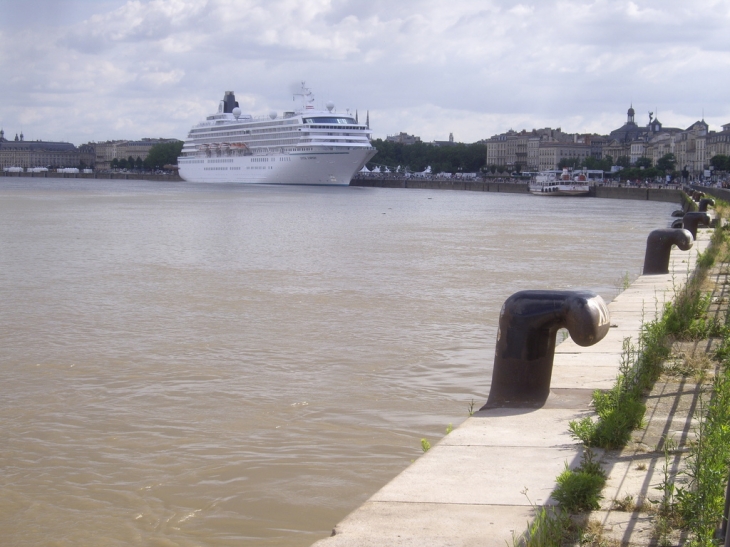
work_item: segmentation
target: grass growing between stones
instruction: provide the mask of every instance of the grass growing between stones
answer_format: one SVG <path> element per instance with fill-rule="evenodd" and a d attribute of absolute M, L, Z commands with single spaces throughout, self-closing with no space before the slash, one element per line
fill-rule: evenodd
<path fill-rule="evenodd" d="M 630 439 L 631 432 L 641 426 L 645 411 L 644 396 L 658 378 L 663 369 L 663 362 L 669 357 L 671 340 L 697 340 L 720 335 L 727 331 L 726 324 L 707 317 L 707 311 L 710 304 L 710 295 L 702 290 L 702 285 L 720 250 L 725 246 L 723 229 L 718 227 L 714 232 L 711 246 L 699 256 L 696 270 L 682 289 L 676 290 L 673 301 L 666 304 L 660 318 L 643 325 L 639 338 L 638 346 L 634 346 L 629 337 L 624 341 L 619 373 L 615 385 L 609 391 L 597 390 L 593 393 L 593 404 L 597 417 L 586 417 L 581 420 L 572 421 L 569 425 L 571 434 L 587 446 L 614 449 L 623 448 Z"/>
<path fill-rule="evenodd" d="M 722 514 L 725 488 L 730 467 L 730 317 L 720 322 L 707 317 L 711 296 L 702 288 L 708 272 L 718 258 L 730 263 L 730 250 L 719 218 L 729 209 L 721 202 L 718 207 L 718 226 L 715 230 L 710 247 L 698 257 L 696 269 L 681 290 L 676 290 L 673 301 L 665 305 L 660 318 L 643 325 L 636 346 L 629 338 L 625 339 L 617 381 L 611 390 L 594 392 L 592 400 L 597 416 L 570 422 L 570 433 L 586 446 L 613 449 L 623 448 L 630 440 L 632 431 L 642 426 L 645 409 L 644 398 L 662 373 L 674 340 L 696 340 L 722 336 L 725 341 L 717 355 L 723 360 L 723 375 L 716 379 L 712 401 L 699 429 L 697 439 L 691 446 L 687 474 L 691 482 L 685 489 L 676 488 L 667 471 L 661 485 L 662 498 L 657 507 L 660 541 L 668 536 L 670 530 L 679 526 L 692 532 L 692 546 L 705 547 L 717 545 L 714 534 Z M 587 524 L 577 525 L 566 513 L 578 513 L 598 508 L 606 475 L 585 473 L 585 459 L 579 468 L 565 470 L 557 479 L 558 486 L 552 496 L 560 503 L 559 509 L 542 508 L 524 536 L 523 545 L 550 545 L 559 546 L 578 539 L 580 545 L 604 545 L 600 523 L 596 530 L 588 530 Z M 672 449 L 671 442 L 665 442 L 665 460 Z M 685 374 L 683 369 L 673 372 Z"/>
<path fill-rule="evenodd" d="M 698 414 L 700 421 L 696 431 L 697 438 L 690 444 L 685 473 L 689 479 L 688 488 L 677 490 L 676 497 L 677 501 L 676 509 L 681 519 L 681 527 L 691 533 L 691 546 L 715 546 L 715 530 L 722 518 L 725 492 L 730 468 L 730 356 L 726 356 L 722 362 L 720 374 L 714 380 L 711 399 L 708 405 L 701 405 Z M 730 345 L 730 336 L 726 336 L 722 345 L 726 348 Z"/>

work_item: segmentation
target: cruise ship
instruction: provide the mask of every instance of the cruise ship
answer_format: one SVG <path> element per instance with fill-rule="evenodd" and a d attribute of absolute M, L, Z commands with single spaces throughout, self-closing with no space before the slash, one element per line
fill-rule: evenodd
<path fill-rule="evenodd" d="M 300 108 L 281 114 L 272 111 L 268 116 L 255 117 L 242 113 L 233 91 L 226 91 L 217 113 L 209 116 L 190 130 L 178 161 L 179 173 L 182 179 L 190 182 L 329 185 L 348 185 L 351 179 L 377 152 L 371 143 L 369 126 L 361 124 L 349 114 L 338 114 L 331 103 L 327 103 L 326 110 L 315 110 L 312 92 L 302 85 L 302 90 L 294 96 L 299 96 L 301 103 Z"/>

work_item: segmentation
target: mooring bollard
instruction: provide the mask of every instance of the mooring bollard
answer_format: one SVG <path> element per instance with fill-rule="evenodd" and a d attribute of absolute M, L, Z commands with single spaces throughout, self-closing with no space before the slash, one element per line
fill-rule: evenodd
<path fill-rule="evenodd" d="M 700 224 L 709 227 L 710 223 L 710 216 L 705 212 L 689 212 L 683 218 L 683 228 L 689 231 L 695 240 L 697 236 L 697 229 Z"/>
<path fill-rule="evenodd" d="M 713 199 L 709 198 L 703 198 L 699 201 L 699 205 L 698 208 L 699 212 L 705 212 L 707 211 L 707 207 L 710 206 L 714 207 L 715 203 Z"/>
<path fill-rule="evenodd" d="M 606 304 L 600 296 L 590 291 L 570 291 L 528 290 L 515 293 L 506 300 L 500 313 L 499 326 L 491 387 L 487 402 L 481 409 L 500 407 L 520 407 L 537 408 L 543 405 L 549 396 L 556 338 L 559 329 L 567 328 L 572 339 L 581 346 L 590 346 L 601 340 L 609 330 L 609 314 Z"/>
<path fill-rule="evenodd" d="M 682 250 L 689 250 L 693 244 L 693 236 L 688 230 L 667 228 L 652 231 L 648 236 L 647 241 L 643 271 L 643 275 L 655 275 L 668 273 L 670 253 L 672 245 L 676 245 Z"/>

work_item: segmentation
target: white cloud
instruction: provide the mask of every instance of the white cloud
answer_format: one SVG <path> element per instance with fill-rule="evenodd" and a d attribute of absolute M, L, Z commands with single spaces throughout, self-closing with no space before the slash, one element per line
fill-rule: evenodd
<path fill-rule="evenodd" d="M 68 11 L 85 17 L 58 15 L 59 24 L 21 12 L 33 9 L 34 3 L 0 3 L 0 14 L 13 5 L 12 25 L 0 25 L 0 70 L 5 76 L 0 122 L 10 134 L 21 127 L 34 138 L 82 140 L 170 135 L 182 138 L 193 123 L 215 108 L 224 90 L 234 89 L 243 107 L 255 113 L 291 107 L 290 83 L 306 79 L 322 102 L 332 98 L 339 106 L 371 111 L 376 137 L 408 130 L 426 140 L 445 139 L 452 130 L 458 140 L 472 141 L 512 128 L 560 126 L 565 130 L 607 132 L 624 122 L 627 105 L 633 101 L 637 111 L 659 109 L 666 125 L 686 125 L 703 115 L 714 126 L 730 121 L 730 109 L 723 91 L 728 85 L 730 1 L 699 0 L 691 4 L 678 0 L 533 0 L 516 3 L 506 0 L 400 0 L 396 3 L 379 0 L 109 0 L 103 3 L 69 0 Z"/>

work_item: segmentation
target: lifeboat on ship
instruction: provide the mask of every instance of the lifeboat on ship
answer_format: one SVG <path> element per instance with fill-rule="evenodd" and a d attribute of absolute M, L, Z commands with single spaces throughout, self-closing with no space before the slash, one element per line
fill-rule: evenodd
<path fill-rule="evenodd" d="M 231 150 L 235 153 L 239 155 L 251 155 L 250 149 L 248 147 L 246 143 L 242 142 L 231 143 Z"/>

